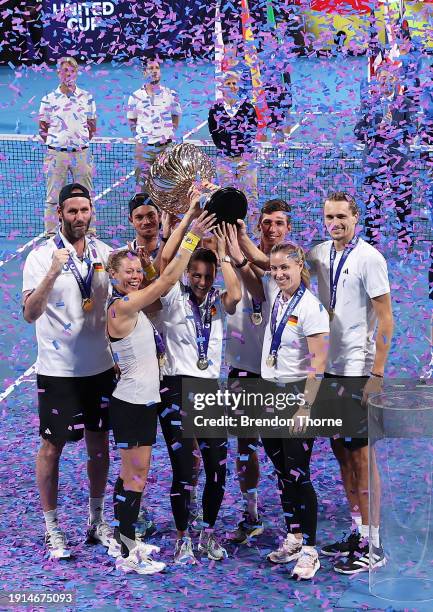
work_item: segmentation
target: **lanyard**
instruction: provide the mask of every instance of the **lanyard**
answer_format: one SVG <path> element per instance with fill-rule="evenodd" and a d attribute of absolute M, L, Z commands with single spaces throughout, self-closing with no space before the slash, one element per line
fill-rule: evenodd
<path fill-rule="evenodd" d="M 283 332 L 288 320 L 305 293 L 306 289 L 305 285 L 302 282 L 299 287 L 288 303 L 277 328 L 276 323 L 279 306 L 282 293 L 280 291 L 275 300 L 273 305 L 270 324 L 271 328 L 272 338 L 269 355 L 275 362 L 278 350 L 280 346 Z"/>
<path fill-rule="evenodd" d="M 218 291 L 214 288 L 211 288 L 206 298 L 204 310 L 204 316 L 202 321 L 202 319 L 198 303 L 195 296 L 189 287 L 187 287 L 191 307 L 193 315 L 196 332 L 196 339 L 199 361 L 207 362 L 207 356 L 212 324 L 212 308 L 218 295 Z"/>
<path fill-rule="evenodd" d="M 89 300 L 91 293 L 91 287 L 94 271 L 91 259 L 85 256 L 84 260 L 88 266 L 88 271 L 85 278 L 82 277 L 71 255 L 70 254 L 66 265 L 68 266 L 77 282 L 83 300 Z M 54 241 L 58 249 L 66 248 L 60 234 L 56 234 Z M 94 248 L 91 247 L 92 255 L 96 257 L 96 252 Z"/>
<path fill-rule="evenodd" d="M 329 311 L 333 313 L 335 309 L 337 288 L 342 269 L 349 255 L 358 243 L 359 237 L 355 235 L 346 246 L 339 262 L 334 277 L 334 264 L 336 256 L 336 250 L 334 244 L 332 243 L 330 254 L 330 298 Z"/>
<path fill-rule="evenodd" d="M 148 320 L 151 325 L 153 330 L 156 349 L 157 354 L 158 358 L 165 354 L 166 347 L 162 335 L 158 331 L 151 320 L 147 317 Z M 119 292 L 113 287 L 111 296 L 108 302 L 107 310 L 117 299 L 122 299 L 126 297 L 126 295 Z"/>

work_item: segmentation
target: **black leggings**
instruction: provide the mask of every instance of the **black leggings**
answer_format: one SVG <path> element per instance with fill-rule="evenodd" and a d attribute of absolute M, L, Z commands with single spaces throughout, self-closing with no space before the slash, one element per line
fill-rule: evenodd
<path fill-rule="evenodd" d="M 181 424 L 182 418 L 180 412 L 181 404 L 182 376 L 165 376 L 161 384 L 161 407 L 159 411 L 159 417 L 162 430 L 166 443 L 171 463 L 173 474 L 170 499 L 174 518 L 177 530 L 185 531 L 188 525 L 190 497 L 193 479 L 193 466 L 194 440 L 190 438 L 183 438 L 183 432 Z M 203 461 L 206 478 L 202 501 L 204 523 L 210 527 L 214 527 L 223 498 L 225 489 L 227 448 L 227 438 L 208 439 L 198 438 L 197 440 Z"/>
<path fill-rule="evenodd" d="M 316 542 L 317 518 L 317 497 L 310 476 L 309 466 L 314 443 L 314 439 L 273 439 L 262 437 L 262 442 L 267 455 L 271 460 L 277 473 L 281 502 L 288 532 L 304 534 L 305 545 L 314 546 Z"/>

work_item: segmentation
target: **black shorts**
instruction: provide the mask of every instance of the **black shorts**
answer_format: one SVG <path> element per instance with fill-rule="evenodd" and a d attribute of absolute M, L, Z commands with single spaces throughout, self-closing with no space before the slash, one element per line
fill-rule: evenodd
<path fill-rule="evenodd" d="M 84 429 L 95 432 L 109 431 L 109 420 L 108 407 L 109 399 L 115 387 L 115 374 L 113 368 L 96 375 L 85 377 L 59 377 L 37 374 L 39 425 L 39 432 L 42 437 L 54 443 L 74 442 L 83 439 Z"/>
<path fill-rule="evenodd" d="M 157 413 L 160 406 L 160 403 L 148 404 L 133 404 L 112 396 L 109 407 L 110 422 L 112 429 L 115 442 L 119 448 L 129 448 L 141 446 L 151 446 L 156 443 L 157 421 Z"/>
<path fill-rule="evenodd" d="M 324 378 L 344 379 L 344 384 L 346 393 L 342 399 L 345 403 L 345 410 L 350 411 L 351 404 L 356 403 L 356 409 L 358 410 L 360 401 L 356 398 L 362 398 L 364 386 L 369 378 L 368 376 L 361 376 L 357 377 L 351 376 L 342 376 L 331 374 L 324 372 Z M 344 447 L 351 451 L 366 447 L 369 443 L 368 438 L 354 438 L 344 438 L 343 443 Z M 366 413 L 366 419 L 367 417 L 367 411 Z"/>

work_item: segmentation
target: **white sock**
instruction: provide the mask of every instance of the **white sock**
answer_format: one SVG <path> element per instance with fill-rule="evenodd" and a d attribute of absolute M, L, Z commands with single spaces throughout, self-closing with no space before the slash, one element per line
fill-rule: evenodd
<path fill-rule="evenodd" d="M 359 529 L 360 526 L 361 528 L 362 523 L 362 519 L 360 514 L 358 513 L 360 512 L 351 512 L 350 515 L 352 518 L 352 529 Z"/>
<path fill-rule="evenodd" d="M 368 539 L 369 537 L 369 527 L 370 526 L 361 524 L 361 525 L 358 530 L 361 536 L 361 538 L 365 538 Z"/>
<path fill-rule="evenodd" d="M 379 527 L 375 527 L 373 526 L 371 527 L 372 541 L 373 545 L 378 548 L 380 545 L 379 531 Z"/>
<path fill-rule="evenodd" d="M 102 522 L 103 518 L 104 504 L 104 497 L 100 497 L 98 498 L 89 498 L 89 518 L 90 524 L 94 524 Z"/>
<path fill-rule="evenodd" d="M 54 509 L 43 513 L 45 521 L 46 527 L 47 532 L 50 533 L 54 530 L 58 528 L 58 524 L 57 509 Z"/>

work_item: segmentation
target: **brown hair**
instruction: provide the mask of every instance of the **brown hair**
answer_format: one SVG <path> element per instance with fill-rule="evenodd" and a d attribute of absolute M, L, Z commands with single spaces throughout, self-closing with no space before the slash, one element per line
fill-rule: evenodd
<path fill-rule="evenodd" d="M 330 192 L 326 197 L 325 201 L 335 201 L 337 202 L 344 201 L 348 203 L 351 213 L 355 216 L 360 214 L 359 208 L 354 199 L 351 195 L 346 192 L 340 191 L 335 192 Z"/>
<path fill-rule="evenodd" d="M 270 253 L 270 256 L 280 252 L 286 253 L 297 263 L 302 264 L 301 277 L 302 282 L 306 287 L 310 287 L 310 274 L 305 261 L 305 253 L 302 247 L 290 242 L 284 242 L 273 246 Z"/>
<path fill-rule="evenodd" d="M 110 254 L 106 265 L 106 269 L 109 274 L 113 271 L 118 272 L 121 262 L 126 258 L 130 259 L 134 257 L 139 258 L 136 252 L 125 249 L 121 249 L 113 252 Z"/>
<path fill-rule="evenodd" d="M 201 248 L 197 248 L 193 253 L 188 263 L 187 270 L 188 272 L 192 264 L 199 261 L 203 262 L 207 264 L 213 264 L 216 271 L 218 263 L 215 253 L 211 249 Z"/>
<path fill-rule="evenodd" d="M 288 225 L 290 222 L 290 216 L 291 208 L 289 204 L 283 199 L 276 198 L 267 201 L 261 209 L 258 223 L 260 223 L 264 214 L 271 214 L 275 212 L 284 212 L 286 215 Z"/>

